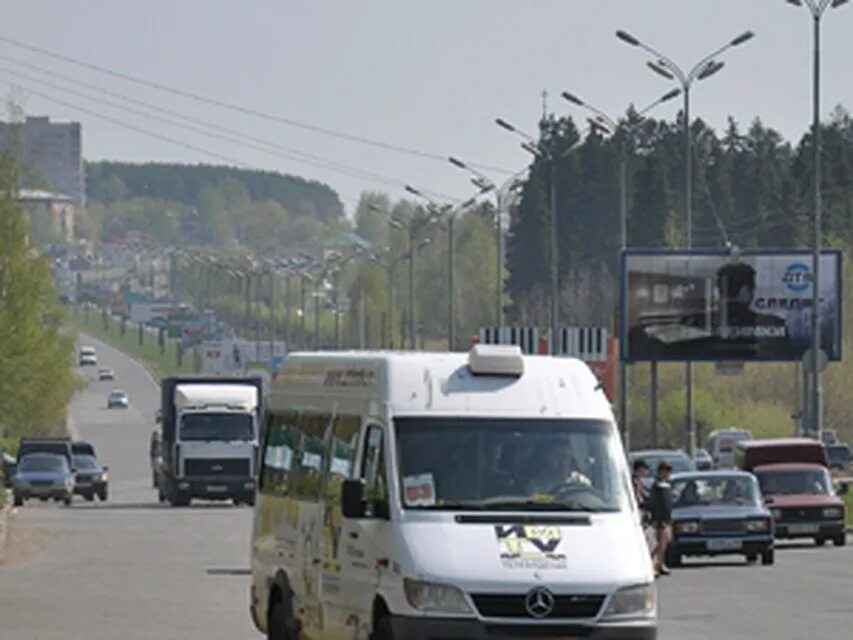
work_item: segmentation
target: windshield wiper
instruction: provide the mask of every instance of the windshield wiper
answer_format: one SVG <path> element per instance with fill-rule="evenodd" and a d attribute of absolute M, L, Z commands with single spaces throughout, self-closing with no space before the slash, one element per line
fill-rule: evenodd
<path fill-rule="evenodd" d="M 415 508 L 438 510 L 466 509 L 484 511 L 506 509 L 525 511 L 525 510 L 540 511 L 569 511 L 590 513 L 609 512 L 617 510 L 604 508 L 598 509 L 577 503 L 559 502 L 546 502 L 522 498 L 518 499 L 506 498 L 493 498 L 479 501 L 456 501 Z"/>

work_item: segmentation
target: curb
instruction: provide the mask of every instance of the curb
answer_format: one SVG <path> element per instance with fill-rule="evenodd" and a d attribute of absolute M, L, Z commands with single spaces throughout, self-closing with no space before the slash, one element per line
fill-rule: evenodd
<path fill-rule="evenodd" d="M 12 506 L 11 493 L 5 489 L 0 489 L 0 491 L 6 492 L 6 500 L 2 508 L 0 508 L 0 565 L 5 561 L 5 554 L 7 538 L 7 523 L 9 514 Z"/>

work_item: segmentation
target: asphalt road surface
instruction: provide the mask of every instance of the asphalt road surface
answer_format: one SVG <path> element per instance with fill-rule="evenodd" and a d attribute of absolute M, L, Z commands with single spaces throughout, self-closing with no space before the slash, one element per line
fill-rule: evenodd
<path fill-rule="evenodd" d="M 13 515 L 7 565 L 0 566 L 0 638 L 12 640 L 193 640 L 238 640 L 259 638 L 248 617 L 248 556 L 251 513 L 248 508 L 199 504 L 182 510 L 159 506 L 150 483 L 147 448 L 157 402 L 157 389 L 145 370 L 114 350 L 94 340 L 102 365 L 116 369 L 116 383 L 93 383 L 74 400 L 71 415 L 82 437 L 94 443 L 104 463 L 110 465 L 111 497 L 106 504 L 77 501 L 69 508 L 31 503 Z M 742 637 L 757 640 L 849 639 L 853 623 L 853 548 L 791 546 L 779 549 L 774 567 L 747 566 L 739 559 L 702 562 L 688 559 L 686 567 L 659 581 L 662 640 L 717 640 Z M 107 411 L 106 395 L 113 387 L 123 387 L 130 395 L 131 409 Z"/>

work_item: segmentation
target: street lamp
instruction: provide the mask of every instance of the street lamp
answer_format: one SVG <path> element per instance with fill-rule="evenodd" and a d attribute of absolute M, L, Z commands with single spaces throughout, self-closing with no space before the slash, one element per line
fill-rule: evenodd
<path fill-rule="evenodd" d="M 699 62 L 686 72 L 669 58 L 641 41 L 624 30 L 616 31 L 617 38 L 631 46 L 640 48 L 655 57 L 648 64 L 649 68 L 656 73 L 668 79 L 677 81 L 684 95 L 684 120 L 686 164 L 685 177 L 685 209 L 687 244 L 687 250 L 692 249 L 692 141 L 690 113 L 690 93 L 694 82 L 708 79 L 723 68 L 724 63 L 716 59 L 730 49 L 744 44 L 753 38 L 755 34 L 750 30 L 745 31 L 724 45 L 703 58 Z M 697 434 L 694 417 L 693 396 L 693 371 L 692 362 L 687 362 L 685 371 L 686 377 L 688 448 L 691 456 L 695 454 Z"/>
<path fill-rule="evenodd" d="M 627 182 L 629 161 L 627 135 L 631 131 L 627 131 L 620 147 L 620 165 L 619 174 L 620 196 L 620 237 L 621 253 L 627 249 L 628 186 Z M 617 121 L 601 110 L 579 98 L 574 94 L 564 91 L 562 95 L 564 99 L 592 113 L 594 117 L 589 119 L 590 127 L 604 133 L 615 133 L 618 128 Z M 628 425 L 628 368 L 626 362 L 620 357 L 620 415 L 623 431 L 623 442 L 628 449 L 630 441 L 630 431 Z M 658 106 L 675 98 L 681 94 L 681 89 L 675 88 L 648 105 L 638 112 L 638 116 L 643 116 Z"/>
<path fill-rule="evenodd" d="M 555 139 L 552 135 L 550 148 L 544 144 L 535 140 L 532 136 L 517 128 L 502 118 L 496 118 L 495 122 L 500 127 L 522 138 L 521 148 L 537 157 L 543 158 L 548 162 L 550 172 L 549 181 L 550 221 L 551 249 L 550 253 L 551 305 L 550 313 L 551 317 L 551 328 L 550 351 L 553 356 L 557 353 L 557 338 L 559 330 L 559 264 L 557 228 L 556 175 L 557 162 L 554 154 L 555 148 Z"/>
<path fill-rule="evenodd" d="M 455 297 L 455 221 L 459 213 L 474 205 L 478 196 L 491 190 L 491 186 L 481 187 L 479 193 L 457 206 L 446 204 L 440 204 L 432 200 L 421 191 L 410 185 L 406 185 L 405 190 L 409 193 L 424 200 L 427 204 L 428 209 L 435 220 L 440 221 L 446 221 L 448 232 L 448 290 L 449 294 L 448 311 L 448 350 L 452 352 L 455 348 L 455 330 L 456 324 Z"/>
<path fill-rule="evenodd" d="M 813 20 L 813 142 L 814 219 L 812 304 L 812 333 L 811 362 L 812 374 L 811 412 L 806 407 L 804 412 L 807 416 L 811 414 L 810 429 L 817 432 L 818 438 L 822 440 L 823 420 L 821 370 L 820 372 L 821 326 L 820 297 L 820 261 L 822 245 L 822 161 L 821 157 L 822 135 L 820 124 L 821 50 L 821 22 L 824 14 L 828 8 L 837 8 L 847 3 L 847 0 L 787 0 L 789 4 L 800 6 L 804 5 L 810 10 Z"/>
<path fill-rule="evenodd" d="M 504 283 L 503 282 L 504 269 L 503 250 L 503 235 L 502 220 L 505 213 L 512 207 L 513 195 L 517 195 L 519 189 L 523 184 L 519 177 L 520 171 L 508 179 L 499 187 L 472 166 L 455 157 L 447 158 L 451 164 L 473 175 L 471 182 L 480 189 L 482 193 L 493 192 L 496 198 L 496 250 L 497 254 L 496 269 L 496 310 L 495 317 L 496 327 L 501 327 L 503 323 L 503 304 L 502 300 Z"/>
<path fill-rule="evenodd" d="M 415 276 L 416 238 L 421 229 L 433 222 L 432 216 L 416 216 L 407 221 L 403 221 L 389 212 L 371 203 L 367 206 L 373 211 L 383 215 L 390 226 L 406 233 L 408 237 L 409 269 L 409 305 L 408 313 L 410 346 L 412 350 L 416 349 L 415 299 Z"/>

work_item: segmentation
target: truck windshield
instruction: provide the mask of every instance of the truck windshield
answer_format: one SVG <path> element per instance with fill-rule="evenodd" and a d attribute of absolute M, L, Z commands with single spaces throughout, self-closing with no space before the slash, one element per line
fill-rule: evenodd
<path fill-rule="evenodd" d="M 769 471 L 762 471 L 757 474 L 762 493 L 766 495 L 793 494 L 829 494 L 830 480 L 828 472 L 824 469 L 819 469 L 800 469 Z"/>
<path fill-rule="evenodd" d="M 621 510 L 626 504 L 628 477 L 612 424 L 604 421 L 541 419 L 404 418 L 396 420 L 399 472 L 404 506 L 408 508 L 498 511 L 554 510 L 600 512 Z"/>
<path fill-rule="evenodd" d="M 247 414 L 233 413 L 188 413 L 181 417 L 180 437 L 181 441 L 249 441 L 254 440 L 252 416 Z"/>

